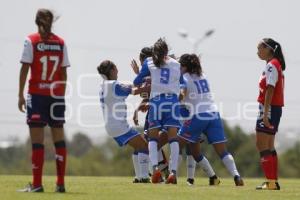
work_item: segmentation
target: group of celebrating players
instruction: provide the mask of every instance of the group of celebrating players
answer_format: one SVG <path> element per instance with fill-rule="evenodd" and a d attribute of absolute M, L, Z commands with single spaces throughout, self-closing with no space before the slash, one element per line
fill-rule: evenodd
<path fill-rule="evenodd" d="M 135 174 L 134 183 L 156 183 L 177 184 L 177 169 L 181 159 L 181 153 L 185 148 L 187 156 L 187 183 L 193 186 L 196 163 L 202 168 L 209 179 L 209 185 L 219 185 L 220 181 L 209 162 L 200 150 L 201 142 L 206 138 L 208 143 L 212 145 L 226 168 L 232 176 L 236 186 L 243 186 L 244 182 L 235 164 L 234 158 L 226 149 L 226 139 L 221 117 L 214 102 L 208 80 L 203 72 L 199 57 L 194 54 L 184 54 L 177 58 L 173 55 L 169 55 L 169 49 L 165 40 L 160 38 L 150 47 L 143 48 L 140 53 L 141 70 L 134 59 L 131 64 L 133 70 L 136 76 L 132 84 L 124 84 L 118 81 L 118 68 L 111 60 L 103 60 L 96 69 L 103 79 L 100 92 L 100 99 L 105 125 L 106 132 L 121 146 L 130 145 L 134 150 L 132 157 Z M 33 182 L 20 191 L 27 192 L 43 192 L 42 179 L 42 173 L 44 158 L 43 132 L 46 125 L 50 125 L 56 152 L 57 179 L 56 186 L 56 192 L 65 192 L 64 176 L 67 156 L 63 130 L 65 106 L 64 98 L 67 76 L 67 67 L 70 67 L 66 46 L 63 39 L 51 32 L 52 23 L 54 18 L 52 12 L 46 9 L 39 9 L 35 21 L 39 32 L 29 35 L 26 39 L 21 62 L 19 97 L 19 109 L 24 112 L 24 106 L 27 112 L 27 123 L 29 127 L 32 144 L 32 162 Z M 260 82 L 260 94 L 258 99 L 260 111 L 256 126 L 257 136 L 257 146 L 261 156 L 261 164 L 267 180 L 256 189 L 280 190 L 277 174 L 277 155 L 274 146 L 275 133 L 277 132 L 283 104 L 283 85 L 284 79 L 283 72 L 285 65 L 280 44 L 268 38 L 259 42 L 257 55 L 268 63 L 262 75 Z M 134 123 L 138 126 L 138 111 L 147 112 L 146 116 L 143 135 L 128 125 L 127 118 L 126 98 L 130 95 L 141 95 L 142 101 L 134 113 Z M 27 101 L 24 97 L 24 88 L 29 68 L 31 73 Z M 168 162 L 162 148 L 169 142 L 170 156 Z"/>

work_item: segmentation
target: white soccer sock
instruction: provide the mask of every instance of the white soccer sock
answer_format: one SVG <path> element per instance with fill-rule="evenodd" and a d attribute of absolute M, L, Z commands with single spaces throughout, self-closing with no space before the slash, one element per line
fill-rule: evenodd
<path fill-rule="evenodd" d="M 138 154 L 133 153 L 132 156 L 133 165 L 135 174 L 135 178 L 140 178 L 139 166 L 138 155 Z"/>
<path fill-rule="evenodd" d="M 233 177 L 236 176 L 240 176 L 240 175 L 236 167 L 234 159 L 232 155 L 230 154 L 225 155 L 222 159 L 222 160 L 227 169 Z"/>
<path fill-rule="evenodd" d="M 176 141 L 172 141 L 170 144 L 170 148 L 171 152 L 170 156 L 172 161 L 170 164 L 170 169 L 171 173 L 173 171 L 177 171 L 178 164 L 179 150 L 179 143 Z"/>
<path fill-rule="evenodd" d="M 154 140 L 150 141 L 149 141 L 148 145 L 149 151 L 149 155 L 150 161 L 152 165 L 152 167 L 155 166 L 159 165 L 158 164 L 158 154 L 157 145 L 157 141 L 152 141 Z"/>
<path fill-rule="evenodd" d="M 194 179 L 195 175 L 195 171 L 196 163 L 192 155 L 187 155 L 186 161 L 187 173 L 187 178 Z"/>
<path fill-rule="evenodd" d="M 158 162 L 160 162 L 164 160 L 164 155 L 163 157 L 162 149 L 159 149 L 158 152 Z"/>
<path fill-rule="evenodd" d="M 153 173 L 153 167 L 149 157 L 148 158 L 148 169 L 150 174 L 152 175 Z"/>
<path fill-rule="evenodd" d="M 177 169 L 179 167 L 182 161 L 182 154 L 179 154 L 178 159 Z M 169 170 L 171 173 L 171 169 L 172 163 L 171 165 L 172 161 L 172 157 L 170 155 L 169 164 Z M 177 170 L 177 176 L 179 176 L 179 172 Z"/>
<path fill-rule="evenodd" d="M 141 152 L 139 152 L 138 155 L 138 159 L 140 175 L 141 178 L 148 178 L 148 168 L 149 158 L 148 154 Z"/>
<path fill-rule="evenodd" d="M 178 167 L 178 165 L 179 167 L 183 159 L 182 156 L 182 154 L 179 154 L 178 157 L 178 164 L 177 169 Z"/>
<path fill-rule="evenodd" d="M 205 156 L 200 156 L 203 158 L 199 160 L 201 161 L 198 161 L 198 163 L 203 170 L 209 178 L 210 177 L 211 177 L 215 175 L 215 173 L 209 162 Z"/>

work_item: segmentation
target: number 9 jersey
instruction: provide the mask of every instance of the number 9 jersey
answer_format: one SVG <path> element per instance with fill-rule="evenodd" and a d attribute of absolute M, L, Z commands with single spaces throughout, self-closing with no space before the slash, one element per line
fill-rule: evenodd
<path fill-rule="evenodd" d="M 160 67 L 155 66 L 153 59 L 150 57 L 144 61 L 141 71 L 138 75 L 134 81 L 134 85 L 140 85 L 143 83 L 143 79 L 148 76 L 151 75 L 151 88 L 150 99 L 151 99 L 162 94 L 172 94 L 179 95 L 180 89 L 180 82 L 179 82 L 181 74 L 180 71 L 180 64 L 174 59 L 170 57 L 166 60 L 164 65 Z"/>
<path fill-rule="evenodd" d="M 20 62 L 24 64 L 30 64 L 31 76 L 29 82 L 29 94 L 35 94 L 47 96 L 64 96 L 64 84 L 62 77 L 62 67 L 69 67 L 70 65 L 67 53 L 67 49 L 63 39 L 56 35 L 51 33 L 48 40 L 42 40 L 42 39 L 39 33 L 35 33 L 28 36 L 25 41 L 22 57 Z"/>

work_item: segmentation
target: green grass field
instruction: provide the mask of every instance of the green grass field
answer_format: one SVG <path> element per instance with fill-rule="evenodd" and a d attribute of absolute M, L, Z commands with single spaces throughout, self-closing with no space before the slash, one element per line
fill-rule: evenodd
<path fill-rule="evenodd" d="M 207 186 L 208 180 L 204 178 L 196 179 L 196 184 L 193 186 L 187 186 L 184 178 L 179 178 L 178 185 L 170 185 L 160 184 L 156 185 L 150 184 L 131 184 L 132 178 L 128 177 L 67 177 L 67 193 L 63 194 L 58 194 L 54 193 L 54 187 L 55 177 L 51 176 L 44 176 L 44 193 L 19 193 L 15 191 L 21 188 L 27 184 L 31 180 L 31 176 L 0 176 L 0 199 L 3 200 L 60 200 L 74 200 L 78 199 L 89 200 L 94 200 L 98 199 L 107 200 L 134 200 L 136 199 L 141 200 L 145 199 L 158 200 L 162 199 L 167 200 L 169 199 L 174 200 L 178 199 L 182 200 L 193 199 L 200 199 L 205 200 L 214 199 L 223 200 L 227 199 L 234 200 L 242 200 L 246 199 L 257 200 L 263 200 L 270 199 L 274 200 L 281 199 L 285 199 L 290 200 L 295 199 L 300 200 L 300 179 L 281 179 L 280 182 L 283 190 L 278 191 L 255 191 L 254 189 L 256 185 L 262 182 L 262 179 L 244 179 L 246 186 L 238 188 L 234 186 L 233 180 L 229 179 L 221 179 L 221 186 L 211 187 Z"/>

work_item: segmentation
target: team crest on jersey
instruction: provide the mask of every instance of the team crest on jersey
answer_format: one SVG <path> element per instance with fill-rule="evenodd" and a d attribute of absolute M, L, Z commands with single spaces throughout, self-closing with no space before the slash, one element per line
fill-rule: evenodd
<path fill-rule="evenodd" d="M 45 51 L 62 51 L 62 49 L 61 45 L 57 44 L 52 44 L 38 43 L 37 46 L 37 50 L 42 52 Z"/>

